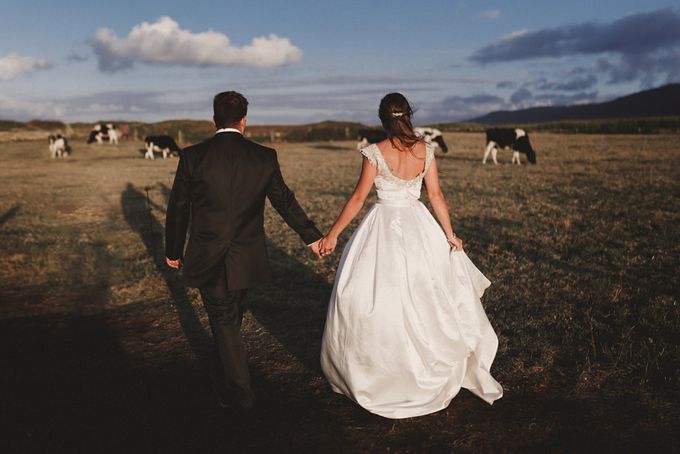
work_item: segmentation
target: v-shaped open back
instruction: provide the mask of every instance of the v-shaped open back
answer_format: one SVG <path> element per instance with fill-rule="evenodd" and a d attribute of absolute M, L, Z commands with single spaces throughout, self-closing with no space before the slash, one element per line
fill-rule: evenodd
<path fill-rule="evenodd" d="M 393 174 L 376 143 L 360 150 L 360 151 L 369 161 L 373 165 L 377 168 L 377 172 L 374 183 L 377 190 L 379 204 L 388 201 L 392 201 L 399 200 L 407 202 L 419 199 L 423 180 L 431 163 L 434 156 L 434 147 L 426 143 L 426 152 L 424 168 L 418 175 L 410 179 L 405 179 Z"/>
<path fill-rule="evenodd" d="M 385 165 L 385 170 L 395 178 L 405 181 L 412 181 L 417 179 L 423 176 L 426 172 L 429 165 L 430 159 L 428 159 L 428 146 L 429 145 L 425 144 L 425 153 L 423 169 L 415 176 L 411 178 L 405 178 L 401 176 L 396 174 L 385 158 L 383 153 L 378 144 L 374 144 L 380 157 Z"/>

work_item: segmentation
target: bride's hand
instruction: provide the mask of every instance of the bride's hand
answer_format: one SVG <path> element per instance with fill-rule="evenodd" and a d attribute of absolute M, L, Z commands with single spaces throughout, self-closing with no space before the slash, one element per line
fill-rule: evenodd
<path fill-rule="evenodd" d="M 335 249 L 337 245 L 337 237 L 328 236 L 324 236 L 320 241 L 320 246 L 319 248 L 321 256 L 326 256 L 331 254 Z"/>
<path fill-rule="evenodd" d="M 461 239 L 454 234 L 448 238 L 447 239 L 450 246 L 452 250 L 456 251 L 460 251 L 463 250 L 463 243 Z"/>

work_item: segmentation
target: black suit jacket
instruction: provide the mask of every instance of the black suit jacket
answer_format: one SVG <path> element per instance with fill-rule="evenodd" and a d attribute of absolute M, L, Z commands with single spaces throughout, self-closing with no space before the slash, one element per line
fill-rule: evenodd
<path fill-rule="evenodd" d="M 166 221 L 166 256 L 171 259 L 183 258 L 184 275 L 187 286 L 201 287 L 212 277 L 223 261 L 226 267 L 228 289 L 243 289 L 271 279 L 271 273 L 266 250 L 264 228 L 264 206 L 266 197 L 290 227 L 294 229 L 308 245 L 323 236 L 307 216 L 283 180 L 275 150 L 257 144 L 234 132 L 223 132 L 206 141 L 186 148 L 181 152 L 168 206 Z M 190 235 L 185 255 L 183 251 L 190 217 Z"/>

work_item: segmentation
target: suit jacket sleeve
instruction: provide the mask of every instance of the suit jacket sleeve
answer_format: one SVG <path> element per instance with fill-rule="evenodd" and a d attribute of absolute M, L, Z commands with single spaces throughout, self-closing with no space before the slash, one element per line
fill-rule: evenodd
<path fill-rule="evenodd" d="M 267 191 L 267 195 L 272 205 L 286 222 L 302 239 L 308 245 L 320 239 L 323 236 L 308 217 L 297 201 L 293 192 L 287 186 L 284 181 L 276 155 L 275 156 L 275 168 Z"/>
<path fill-rule="evenodd" d="M 190 212 L 190 182 L 187 170 L 187 165 L 186 158 L 184 153 L 180 153 L 180 157 L 170 197 L 166 214 L 166 257 L 173 260 L 182 258 L 189 220 Z"/>

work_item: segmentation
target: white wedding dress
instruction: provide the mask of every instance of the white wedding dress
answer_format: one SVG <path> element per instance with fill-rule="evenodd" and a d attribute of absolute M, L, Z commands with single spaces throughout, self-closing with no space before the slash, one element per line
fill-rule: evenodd
<path fill-rule="evenodd" d="M 345 395 L 372 413 L 395 419 L 424 415 L 446 408 L 463 386 L 490 404 L 502 397 L 502 388 L 489 372 L 497 350 L 498 341 L 479 299 L 490 283 L 463 251 L 452 252 L 443 231 L 427 209 L 419 200 L 423 178 L 434 156 L 434 147 L 427 145 L 424 171 L 413 180 L 404 180 L 392 174 L 377 145 L 370 145 L 360 151 L 377 169 L 375 184 L 379 200 L 367 213 L 345 247 L 338 268 L 329 306 L 321 350 L 321 367 L 334 391 Z"/>

